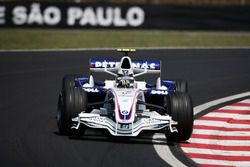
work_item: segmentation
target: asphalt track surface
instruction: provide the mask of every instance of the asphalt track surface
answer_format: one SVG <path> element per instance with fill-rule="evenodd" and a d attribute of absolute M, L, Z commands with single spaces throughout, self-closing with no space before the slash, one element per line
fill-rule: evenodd
<path fill-rule="evenodd" d="M 66 136 L 58 135 L 55 118 L 57 106 L 57 100 L 58 94 L 61 88 L 61 80 L 64 74 L 73 73 L 82 73 L 88 76 L 88 62 L 89 58 L 121 58 L 118 52 L 105 50 L 107 51 L 87 51 L 19 52 L 0 52 L 0 125 L 1 129 L 0 136 L 0 166 L 69 166 L 108 167 L 118 166 L 121 167 L 136 167 L 140 166 L 147 167 L 164 167 L 169 166 L 156 153 L 150 140 L 133 141 L 129 139 L 120 141 L 112 138 L 85 137 L 78 139 Z M 250 90 L 250 49 L 168 49 L 164 50 L 149 50 L 145 51 L 141 50 L 137 51 L 133 57 L 135 59 L 162 59 L 162 78 L 184 78 L 188 80 L 189 84 L 189 91 L 192 97 L 194 106 L 219 98 L 248 91 Z M 177 147 L 174 145 L 168 145 L 172 148 Z"/>

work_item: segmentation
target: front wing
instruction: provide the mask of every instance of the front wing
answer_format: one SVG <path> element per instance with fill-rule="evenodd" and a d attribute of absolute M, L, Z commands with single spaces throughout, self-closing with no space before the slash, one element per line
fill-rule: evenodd
<path fill-rule="evenodd" d="M 146 130 L 160 130 L 164 128 L 168 128 L 171 132 L 178 132 L 174 125 L 177 125 L 177 121 L 176 123 L 170 116 L 163 116 L 158 114 L 158 115 L 147 117 L 140 117 L 136 122 L 128 124 L 126 123 L 119 123 L 114 121 L 106 116 L 102 116 L 99 114 L 87 113 L 83 113 L 83 112 L 78 115 L 78 117 L 71 119 L 74 123 L 72 127 L 72 129 L 79 129 L 81 123 L 91 128 L 107 129 L 110 133 L 111 135 L 116 136 L 138 136 L 141 131 Z"/>

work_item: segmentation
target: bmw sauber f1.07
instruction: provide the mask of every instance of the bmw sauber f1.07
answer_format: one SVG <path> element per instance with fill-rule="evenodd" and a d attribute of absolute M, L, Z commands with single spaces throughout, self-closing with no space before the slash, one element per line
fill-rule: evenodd
<path fill-rule="evenodd" d="M 132 61 L 128 53 L 136 50 L 133 49 L 117 49 L 126 54 L 119 61 L 115 60 L 104 60 L 90 59 L 90 71 L 95 72 L 103 72 L 114 76 L 114 80 L 106 80 L 102 82 L 95 82 L 93 76 L 85 77 L 79 74 L 65 75 L 63 79 L 62 88 L 59 96 L 58 105 L 57 123 L 60 134 L 69 134 L 73 131 L 80 131 L 88 128 L 107 129 L 112 136 L 138 136 L 140 132 L 148 130 L 153 131 L 164 132 L 168 141 L 181 141 L 188 140 L 191 135 L 193 127 L 193 108 L 191 99 L 187 92 L 188 92 L 187 82 L 184 80 L 162 80 L 159 75 L 154 83 L 148 83 L 144 81 L 135 80 L 137 77 L 146 74 L 160 74 L 161 70 L 161 62 L 157 60 Z"/>

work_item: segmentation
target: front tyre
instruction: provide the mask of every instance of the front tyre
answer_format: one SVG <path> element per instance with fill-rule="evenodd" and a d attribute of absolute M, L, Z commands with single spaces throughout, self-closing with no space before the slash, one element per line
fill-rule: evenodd
<path fill-rule="evenodd" d="M 80 74 L 67 74 L 63 77 L 62 86 L 62 90 L 68 89 L 70 88 L 74 88 L 75 86 L 75 79 L 78 78 L 83 78 L 84 76 Z"/>
<path fill-rule="evenodd" d="M 192 102 L 190 96 L 186 93 L 180 92 L 176 92 L 176 93 L 168 95 L 168 111 L 173 120 L 178 122 L 177 126 L 176 127 L 178 131 L 179 132 L 175 132 L 171 133 L 167 128 L 166 132 L 166 136 L 168 141 L 184 141 L 189 139 L 192 133 L 193 127 L 193 107 Z"/>
<path fill-rule="evenodd" d="M 72 125 L 72 118 L 73 118 L 77 117 L 80 112 L 85 111 L 86 111 L 88 101 L 86 92 L 80 88 L 69 88 L 62 91 L 62 92 L 59 96 L 58 107 L 57 120 L 57 124 L 60 135 L 61 134 L 69 135 L 72 131 L 71 129 Z"/>
<path fill-rule="evenodd" d="M 186 80 L 178 79 L 180 80 L 177 80 L 175 81 L 176 85 L 176 91 L 179 92 L 188 92 L 188 85 Z"/>

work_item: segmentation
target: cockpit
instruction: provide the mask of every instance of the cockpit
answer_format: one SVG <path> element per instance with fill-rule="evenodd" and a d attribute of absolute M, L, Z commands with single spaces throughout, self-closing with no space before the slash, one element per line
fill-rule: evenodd
<path fill-rule="evenodd" d="M 133 88 L 134 86 L 135 80 L 134 82 L 134 77 L 132 63 L 131 59 L 128 57 L 123 57 L 121 60 L 120 64 L 120 68 L 118 72 L 118 76 L 116 78 L 116 86 L 119 88 Z"/>
<path fill-rule="evenodd" d="M 119 88 L 134 88 L 135 80 L 134 82 L 134 77 L 132 76 L 127 76 L 121 75 L 117 77 L 116 80 L 116 86 Z"/>

